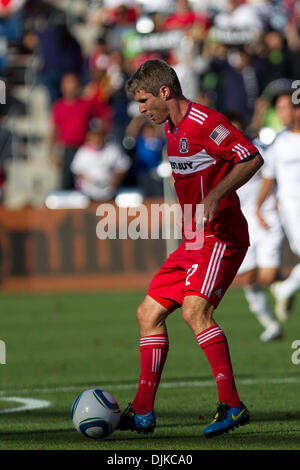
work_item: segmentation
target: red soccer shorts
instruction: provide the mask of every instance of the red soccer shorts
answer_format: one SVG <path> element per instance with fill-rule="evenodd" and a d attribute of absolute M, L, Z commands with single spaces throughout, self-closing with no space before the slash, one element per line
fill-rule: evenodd
<path fill-rule="evenodd" d="M 161 303 L 164 307 L 163 299 L 168 299 L 176 303 L 173 309 L 170 304 L 169 310 L 174 310 L 177 304 L 182 305 L 185 295 L 196 295 L 205 298 L 216 308 L 233 280 L 244 258 L 247 251 L 247 247 L 234 248 L 220 241 L 213 239 L 203 245 L 201 249 L 197 250 L 186 250 L 184 242 L 170 255 L 152 280 L 147 293 L 156 300 L 162 299 Z"/>

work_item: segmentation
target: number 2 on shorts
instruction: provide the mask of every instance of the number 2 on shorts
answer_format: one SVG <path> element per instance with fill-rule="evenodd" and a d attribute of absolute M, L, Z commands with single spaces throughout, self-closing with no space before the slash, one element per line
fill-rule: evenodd
<path fill-rule="evenodd" d="M 187 270 L 186 284 L 184 285 L 188 286 L 186 285 L 191 285 L 190 280 L 189 282 L 189 277 L 193 275 L 196 271 L 199 265 L 197 264 L 195 264 Z"/>

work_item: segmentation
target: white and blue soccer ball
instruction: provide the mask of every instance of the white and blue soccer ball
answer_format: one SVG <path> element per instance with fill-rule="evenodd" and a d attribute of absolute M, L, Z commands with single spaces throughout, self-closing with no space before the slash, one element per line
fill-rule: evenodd
<path fill-rule="evenodd" d="M 77 396 L 73 403 L 71 411 L 71 416 L 75 429 L 87 437 L 97 439 L 105 438 L 113 432 L 117 427 L 121 417 L 120 408 L 116 399 L 108 392 L 98 389 L 90 389 L 83 392 Z"/>

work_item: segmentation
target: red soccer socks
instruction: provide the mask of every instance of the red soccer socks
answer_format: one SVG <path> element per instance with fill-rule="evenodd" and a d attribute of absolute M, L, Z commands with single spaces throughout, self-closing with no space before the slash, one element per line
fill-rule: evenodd
<path fill-rule="evenodd" d="M 232 368 L 228 344 L 225 335 L 218 325 L 213 325 L 197 335 L 196 336 L 198 343 L 203 350 L 211 366 L 217 385 L 219 397 L 219 402 L 223 402 L 230 406 L 236 407 L 240 407 L 240 401 L 236 387 Z"/>
<path fill-rule="evenodd" d="M 140 360 L 141 368 L 138 389 L 132 404 L 134 411 L 139 414 L 145 414 L 153 410 L 155 398 L 164 365 L 166 360 L 169 347 L 168 338 L 167 334 L 144 336 L 140 338 Z M 211 366 L 217 385 L 219 398 L 219 402 L 223 402 L 230 406 L 236 407 L 240 407 L 240 401 L 235 384 L 228 345 L 226 337 L 218 325 L 213 325 L 197 335 L 196 336 L 198 343 L 203 350 Z"/>
<path fill-rule="evenodd" d="M 169 347 L 168 338 L 168 334 L 160 334 L 156 335 L 144 336 L 140 338 L 140 357 L 141 369 L 138 389 L 132 405 L 132 407 L 137 414 L 146 414 L 154 409 L 154 402 L 161 375 L 166 359 Z"/>

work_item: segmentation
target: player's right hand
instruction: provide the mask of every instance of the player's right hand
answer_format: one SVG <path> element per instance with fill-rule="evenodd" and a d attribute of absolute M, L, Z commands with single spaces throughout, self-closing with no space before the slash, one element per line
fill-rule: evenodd
<path fill-rule="evenodd" d="M 260 209 L 258 208 L 256 211 L 256 216 L 260 225 L 266 230 L 268 230 L 270 227 L 269 226 L 263 217 L 262 217 Z"/>

